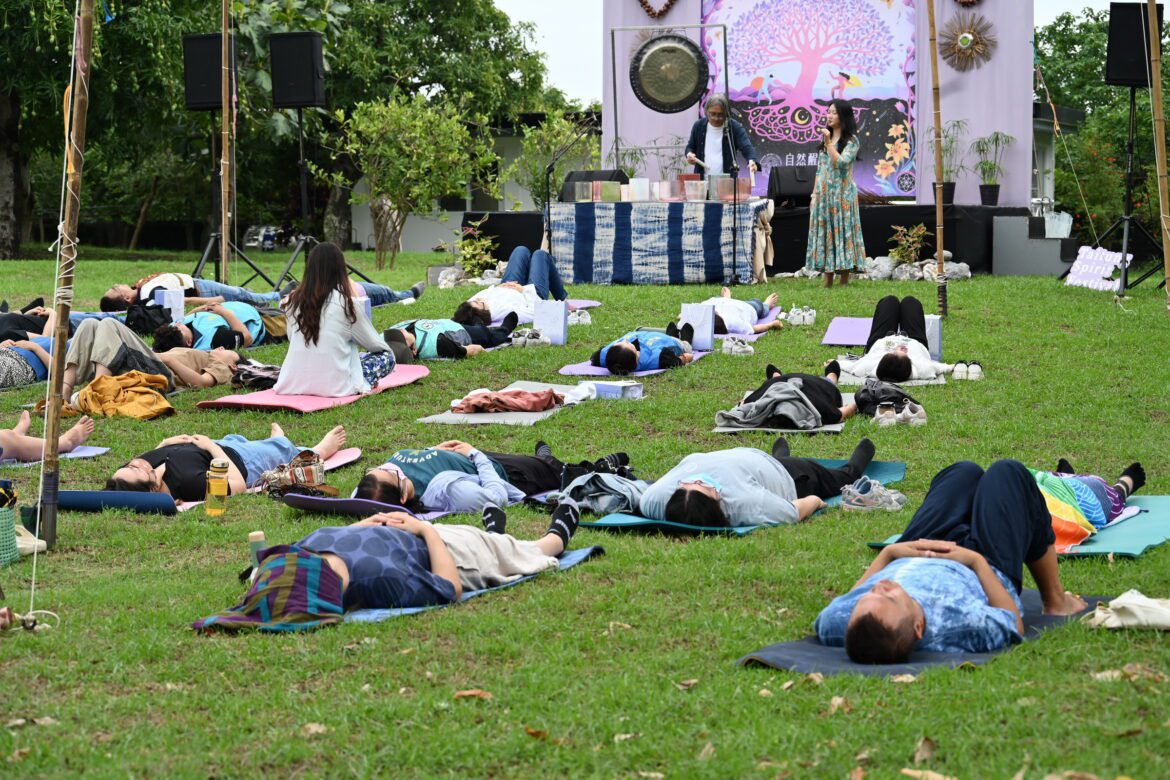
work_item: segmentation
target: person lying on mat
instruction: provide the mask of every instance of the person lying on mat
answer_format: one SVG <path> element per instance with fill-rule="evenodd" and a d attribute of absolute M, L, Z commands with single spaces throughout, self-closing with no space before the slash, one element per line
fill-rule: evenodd
<path fill-rule="evenodd" d="M 689 323 L 680 330 L 674 323 L 669 323 L 665 333 L 654 331 L 632 331 L 596 351 L 590 358 L 591 365 L 606 368 L 614 375 L 624 375 L 640 371 L 674 368 L 693 361 L 693 351 L 690 344 L 694 331 Z"/>
<path fill-rule="evenodd" d="M 381 466 L 369 470 L 357 486 L 354 497 L 405 507 L 416 513 L 433 511 L 452 512 L 478 512 L 489 506 L 503 506 L 519 502 L 526 497 L 561 488 L 566 464 L 555 457 L 550 446 L 542 441 L 537 443 L 534 456 L 482 451 L 465 442 L 452 440 L 427 449 L 406 449 L 397 451 Z M 586 465 L 592 470 L 614 472 L 630 464 L 626 453 L 616 453 Z"/>
<path fill-rule="evenodd" d="M 259 571 L 241 604 L 192 624 L 198 631 L 254 629 L 273 631 L 301 630 L 339 622 L 344 611 L 363 609 L 404 609 L 457 603 L 465 593 L 507 584 L 523 577 L 555 569 L 577 528 L 580 512 L 571 502 L 557 506 L 546 534 L 532 542 L 504 534 L 502 523 L 495 533 L 468 525 L 432 524 L 402 512 L 379 513 L 352 525 L 322 527 L 290 546 L 278 546 L 259 551 Z"/>
<path fill-rule="evenodd" d="M 206 474 L 214 458 L 227 458 L 229 465 L 228 478 L 230 494 L 241 493 L 262 482 L 264 472 L 288 463 L 304 449 L 287 438 L 279 425 L 272 422 L 270 438 L 251 441 L 238 434 L 231 434 L 215 440 L 203 435 L 177 435 L 165 439 L 154 449 L 142 454 L 114 472 L 113 476 L 107 480 L 104 490 L 167 493 L 177 501 L 195 502 L 205 500 Z M 311 449 L 325 461 L 345 446 L 347 436 L 344 427 L 338 425 Z"/>
<path fill-rule="evenodd" d="M 513 250 L 500 283 L 480 291 L 458 306 L 452 318 L 455 322 L 466 325 L 478 324 L 488 326 L 493 322 L 502 320 L 507 314 L 516 312 L 520 322 L 529 323 L 533 321 L 536 300 L 565 300 L 568 296 L 554 262 L 548 252 L 539 249 L 534 252 L 520 245 Z"/>
<path fill-rule="evenodd" d="M 55 325 L 55 311 L 38 305 L 29 307 L 24 312 L 8 312 L 0 313 L 0 342 L 11 340 L 29 340 L 39 336 L 52 336 Z M 73 326 L 71 322 L 70 329 L 71 334 Z"/>
<path fill-rule="evenodd" d="M 754 298 L 746 301 L 737 300 L 731 297 L 731 290 L 727 287 L 723 287 L 720 296 L 706 299 L 699 305 L 712 305 L 715 311 L 714 330 L 716 334 L 748 335 L 761 333 L 775 329 L 782 329 L 784 325 L 783 321 L 777 318 L 771 322 L 763 324 L 757 323 L 777 304 L 778 298 L 776 293 L 769 294 L 763 301 Z"/>
<path fill-rule="evenodd" d="M 167 361 L 152 351 L 146 343 L 119 319 L 87 319 L 80 322 L 74 335 L 70 340 L 65 360 L 62 389 L 62 396 L 71 406 L 74 388 L 87 386 L 96 377 L 119 375 L 135 370 L 165 377 L 168 383 L 168 390 L 173 389 L 175 382 Z"/>
<path fill-rule="evenodd" d="M 1065 458 L 1061 458 L 1054 472 L 1032 472 L 1043 492 L 1048 475 L 1058 479 L 1070 488 L 1075 497 L 1075 502 L 1086 518 L 1096 528 L 1100 528 L 1116 519 L 1125 509 L 1128 498 L 1145 485 L 1146 474 L 1141 462 L 1135 462 L 1128 466 L 1111 486 L 1106 479 L 1096 475 L 1080 473 Z"/>
<path fill-rule="evenodd" d="M 356 304 L 351 291 L 344 254 L 334 243 L 321 242 L 308 255 L 302 282 L 289 296 L 285 305 L 289 347 L 274 389 L 277 394 L 340 397 L 369 393 L 378 382 L 394 370 L 395 358 L 391 348 L 374 328 L 363 307 Z"/>
<path fill-rule="evenodd" d="M 6 389 L 26 386 L 46 380 L 48 376 L 48 367 L 50 363 L 54 339 L 47 336 L 37 336 L 32 338 L 10 339 L 0 342 L 0 389 Z"/>
<path fill-rule="evenodd" d="M 36 462 L 41 460 L 45 442 L 43 438 L 27 435 L 31 425 L 30 413 L 26 410 L 21 412 L 18 423 L 12 429 L 0 429 L 0 459 L 28 462 Z M 67 431 L 58 437 L 58 452 L 63 453 L 70 452 L 87 441 L 94 430 L 94 421 L 87 416 L 83 416 Z"/>
<path fill-rule="evenodd" d="M 861 359 L 840 361 L 841 368 L 857 377 L 874 377 L 884 381 L 896 383 L 911 380 L 932 380 L 951 367 L 932 360 L 927 343 L 925 317 L 922 305 L 918 299 L 908 296 L 900 301 L 891 294 L 880 300 L 875 308 L 865 353 Z"/>
<path fill-rule="evenodd" d="M 241 355 L 233 350 L 217 347 L 209 351 L 205 351 L 182 347 L 175 347 L 157 356 L 171 371 L 176 387 L 205 388 L 230 384 L 238 371 Z"/>
<path fill-rule="evenodd" d="M 210 350 L 220 346 L 228 350 L 263 345 L 266 335 L 261 314 L 254 306 L 239 301 L 220 304 L 206 304 L 198 307 L 180 323 L 162 325 L 153 334 L 154 351 L 160 354 L 177 347 L 185 347 L 203 350 Z"/>
<path fill-rule="evenodd" d="M 719 528 L 758 525 L 794 524 L 805 520 L 825 505 L 825 500 L 840 495 L 841 488 L 862 476 L 874 457 L 875 447 L 869 439 L 862 438 L 845 466 L 830 469 L 811 459 L 790 457 L 787 441 L 778 437 L 770 455 L 758 449 L 744 447 L 689 455 L 647 489 L 640 500 L 640 512 L 644 517 L 688 525 Z"/>
<path fill-rule="evenodd" d="M 232 302 L 242 302 L 258 306 L 277 306 L 283 295 L 289 293 L 296 284 L 291 284 L 282 292 L 257 292 L 245 288 L 197 278 L 181 273 L 166 272 L 149 275 L 132 285 L 122 284 L 115 285 L 108 289 L 100 300 L 99 307 L 102 312 L 126 311 L 132 303 L 153 301 L 155 290 L 183 290 L 186 305 L 197 305 Z M 426 285 L 421 281 L 405 292 L 398 292 L 389 287 L 365 282 L 352 283 L 359 291 L 354 295 L 369 297 L 373 307 L 410 298 L 420 298 Z"/>
<path fill-rule="evenodd" d="M 985 470 L 973 462 L 956 462 L 935 475 L 925 499 L 897 543 L 885 547 L 849 592 L 833 600 L 817 617 L 814 628 L 823 645 L 843 646 L 854 663 L 893 664 L 906 662 L 915 650 L 942 652 L 990 652 L 1021 641 L 1024 629 L 1020 599 L 1024 565 L 1030 570 L 1042 598 L 1045 614 L 1072 615 L 1086 608 L 1085 601 L 1063 589 L 1058 571 L 1053 531 L 1045 501 L 1030 472 L 1016 460 L 999 460 Z"/>
<path fill-rule="evenodd" d="M 823 426 L 839 423 L 857 414 L 857 405 L 854 401 L 845 405 L 837 384 L 840 372 L 840 365 L 835 359 L 825 365 L 824 376 L 820 377 L 802 373 L 785 373 L 772 364 L 766 366 L 764 383 L 743 400 L 742 404 L 753 403 L 765 396 L 770 388 L 779 383 L 797 384 L 800 390 L 820 415 Z M 796 427 L 789 425 L 765 426 L 768 427 Z"/>
<path fill-rule="evenodd" d="M 451 319 L 421 319 L 407 320 L 396 324 L 382 333 L 388 344 L 403 344 L 416 359 L 454 358 L 460 359 L 477 355 L 488 349 L 508 343 L 519 320 L 514 312 L 505 316 L 501 325 L 497 327 L 471 324 L 462 325 Z"/>

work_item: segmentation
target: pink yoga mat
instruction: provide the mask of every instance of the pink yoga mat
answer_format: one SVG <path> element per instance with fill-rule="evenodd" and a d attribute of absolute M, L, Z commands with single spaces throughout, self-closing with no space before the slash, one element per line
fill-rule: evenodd
<path fill-rule="evenodd" d="M 729 336 L 735 336 L 750 342 L 756 341 L 768 332 L 763 333 L 741 334 L 716 334 L 716 338 L 726 338 Z M 772 307 L 766 315 L 758 320 L 756 324 L 767 324 L 776 320 L 781 312 L 780 307 Z"/>
<path fill-rule="evenodd" d="M 615 376 L 607 368 L 594 366 L 589 361 L 585 361 L 580 363 L 572 364 L 562 367 L 559 371 L 560 375 L 575 376 Z M 669 369 L 654 369 L 645 371 L 635 372 L 627 376 L 642 377 L 663 373 Z M 692 363 L 712 353 L 696 351 Z"/>
<path fill-rule="evenodd" d="M 199 402 L 197 406 L 204 409 L 272 409 L 308 413 L 350 404 L 364 397 L 363 395 L 354 395 L 334 398 L 304 395 L 278 395 L 272 389 L 256 392 L 230 396 Z M 429 375 L 429 369 L 424 366 L 413 365 L 397 365 L 391 374 L 381 380 L 374 388 L 371 394 L 375 394 L 391 388 L 409 384 Z"/>
<path fill-rule="evenodd" d="M 821 345 L 858 346 L 862 346 L 867 343 L 873 318 L 837 316 L 832 320 L 822 340 Z"/>
<path fill-rule="evenodd" d="M 360 459 L 362 455 L 362 449 L 355 447 L 340 450 L 324 462 L 324 467 L 327 472 L 350 464 Z M 198 500 L 198 502 L 177 502 L 176 507 L 179 512 L 186 512 L 205 503 Z M 264 489 L 262 484 L 249 489 L 247 493 L 259 493 Z"/>

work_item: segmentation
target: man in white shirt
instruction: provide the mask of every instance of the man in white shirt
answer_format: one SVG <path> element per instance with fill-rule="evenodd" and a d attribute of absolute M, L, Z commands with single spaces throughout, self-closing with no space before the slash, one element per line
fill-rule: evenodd
<path fill-rule="evenodd" d="M 685 152 L 687 161 L 695 166 L 694 172 L 703 175 L 732 173 L 733 152 L 737 152 L 748 161 L 748 169 L 754 173 L 760 168 L 755 150 L 742 124 L 730 117 L 730 107 L 728 99 L 722 93 L 709 97 L 706 106 L 706 117 L 694 122 Z M 697 157 L 702 152 L 702 158 Z"/>
<path fill-rule="evenodd" d="M 522 245 L 514 249 L 510 257 L 501 283 L 480 291 L 458 307 L 452 319 L 462 325 L 475 324 L 488 325 L 501 322 L 509 313 L 516 312 L 519 324 L 533 322 L 536 300 L 566 300 L 568 296 L 554 261 L 546 251 L 537 249 L 534 253 Z"/>

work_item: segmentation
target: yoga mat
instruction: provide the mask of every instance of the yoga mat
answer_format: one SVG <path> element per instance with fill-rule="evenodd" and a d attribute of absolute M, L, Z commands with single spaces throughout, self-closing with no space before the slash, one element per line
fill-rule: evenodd
<path fill-rule="evenodd" d="M 954 668 L 964 664 L 981 665 L 1011 649 L 1012 645 L 991 653 L 962 653 L 914 652 L 907 663 L 882 665 L 856 664 L 849 659 L 843 647 L 823 646 L 814 635 L 800 640 L 773 644 L 741 658 L 737 663 L 741 666 L 761 666 L 807 674 L 818 673 L 827 675 L 856 674 L 867 676 L 889 676 L 901 674 L 918 674 L 932 667 Z M 1032 640 L 1045 631 L 1063 624 L 1094 609 L 1098 602 L 1109 600 L 1113 597 L 1083 596 L 1089 607 L 1077 616 L 1050 616 L 1042 614 L 1042 604 L 1038 591 L 1027 589 L 1020 595 L 1023 606 L 1024 641 Z"/>
<path fill-rule="evenodd" d="M 764 524 L 730 527 L 698 526 L 648 518 L 624 513 L 613 513 L 592 521 L 580 521 L 580 527 L 585 527 L 616 531 L 633 530 L 647 532 L 658 532 L 668 535 L 732 534 L 742 536 L 763 528 L 774 527 Z M 887 485 L 903 480 L 906 473 L 906 465 L 900 462 L 880 461 L 872 461 L 864 473 L 867 477 Z M 816 459 L 818 463 L 830 468 L 836 468 L 844 465 L 848 461 L 837 459 Z M 838 495 L 826 501 L 826 507 L 838 506 L 841 500 Z"/>
<path fill-rule="evenodd" d="M 599 301 L 586 299 L 576 299 L 570 298 L 565 300 L 569 307 L 569 311 L 580 310 L 599 307 L 603 304 Z M 527 318 L 521 317 L 518 324 L 530 324 L 533 322 L 532 318 Z M 502 324 L 503 318 L 491 321 L 491 325 L 497 327 Z"/>
<path fill-rule="evenodd" d="M 170 494 L 127 491 L 82 490 L 63 490 L 58 492 L 58 505 L 60 509 L 90 512 L 98 512 L 108 508 L 115 509 L 128 509 L 140 514 L 152 513 L 156 514 L 173 515 L 179 510 Z"/>
<path fill-rule="evenodd" d="M 418 419 L 417 422 L 429 424 L 496 424 L 530 426 L 555 414 L 565 407 L 556 407 L 552 409 L 536 412 L 526 412 L 456 413 L 449 410 L 442 413 Z M 579 386 L 531 382 L 520 380 L 509 385 L 502 390 L 524 390 L 534 392 L 551 389 L 560 394 L 576 391 Z"/>
<path fill-rule="evenodd" d="M 346 613 L 345 622 L 371 623 L 448 607 L 452 604 L 390 609 L 371 609 L 357 610 Z M 564 571 L 590 559 L 604 554 L 604 547 L 593 546 L 565 552 L 558 559 L 559 565 L 557 571 Z M 460 603 L 488 593 L 512 587 L 540 576 L 539 574 L 525 576 L 503 585 L 479 590 L 463 592 Z"/>
<path fill-rule="evenodd" d="M 307 395 L 279 395 L 271 389 L 249 393 L 227 396 L 213 400 L 199 401 L 197 407 L 204 409 L 244 409 L 265 410 L 272 409 L 303 413 L 309 413 L 353 403 L 367 396 L 361 395 L 353 395 L 333 398 Z M 392 373 L 380 380 L 369 395 L 377 394 L 391 388 L 412 383 L 429 375 L 429 369 L 423 365 L 396 365 Z"/>
<path fill-rule="evenodd" d="M 867 317 L 848 317 L 838 316 L 831 321 L 821 342 L 822 345 L 854 346 L 866 345 L 873 318 Z"/>
<path fill-rule="evenodd" d="M 869 377 L 861 377 L 851 374 L 843 369 L 838 379 L 838 384 L 842 386 L 863 386 Z M 946 385 L 946 379 L 944 375 L 940 374 L 933 379 L 927 380 L 909 380 L 897 382 L 896 384 L 903 387 L 911 386 L 930 385 Z M 837 359 L 842 360 L 846 359 L 844 355 L 839 355 Z"/>
<path fill-rule="evenodd" d="M 1058 550 L 1058 554 L 1073 557 L 1083 557 L 1112 554 L 1116 557 L 1137 558 L 1145 552 L 1170 540 L 1170 496 L 1133 496 L 1127 503 L 1127 507 L 1139 508 L 1139 513 L 1111 523 L 1083 542 L 1066 551 Z M 882 541 L 866 543 L 869 548 L 879 549 L 899 541 L 901 534 L 895 534 Z"/>
<path fill-rule="evenodd" d="M 353 447 L 340 450 L 323 463 L 326 472 L 351 464 L 361 458 L 362 452 L 360 448 Z M 177 512 L 185 512 L 202 505 L 203 501 L 177 502 Z M 245 493 L 259 493 L 265 491 L 265 486 L 261 484 L 248 489 Z"/>
<path fill-rule="evenodd" d="M 402 506 L 382 503 L 372 500 L 353 497 L 322 497 L 299 494 L 289 494 L 283 497 L 283 503 L 290 507 L 306 511 L 364 517 L 384 512 L 400 511 L 405 512 L 423 520 L 432 521 L 456 513 L 444 511 L 435 511 L 416 513 Z M 555 491 L 546 491 L 525 498 L 534 502 L 547 505 L 549 496 Z"/>
<path fill-rule="evenodd" d="M 604 376 L 608 377 L 617 376 L 611 373 L 608 368 L 594 366 L 587 360 L 580 363 L 564 366 L 559 371 L 560 375 L 575 376 Z M 654 369 L 650 370 L 635 372 L 619 378 L 634 377 L 643 377 L 662 373 L 670 369 Z M 693 353 L 694 357 L 693 363 L 712 353 L 709 352 L 701 352 L 697 351 Z"/>
<path fill-rule="evenodd" d="M 743 428 L 727 426 L 717 426 L 711 430 L 717 433 L 729 433 L 733 434 L 742 433 L 761 432 L 773 434 L 805 434 L 828 433 L 841 433 L 844 428 L 844 420 L 840 423 L 823 425 L 817 428 L 807 429 L 755 428 Z M 854 402 L 854 393 L 842 393 L 842 406 Z"/>
<path fill-rule="evenodd" d="M 761 333 L 743 334 L 715 334 L 716 338 L 724 339 L 730 336 L 735 336 L 743 339 L 749 342 L 754 342 L 769 332 L 767 331 Z M 755 324 L 767 324 L 776 320 L 781 312 L 781 307 L 772 307 L 764 317 L 759 319 Z"/>
<path fill-rule="evenodd" d="M 69 452 L 60 454 L 60 458 L 80 458 L 84 459 L 97 457 L 111 450 L 107 447 L 99 447 L 84 445 L 80 445 Z M 0 465 L 10 465 L 18 467 L 30 467 L 40 464 L 41 460 L 31 461 L 17 461 L 13 459 L 0 459 Z"/>

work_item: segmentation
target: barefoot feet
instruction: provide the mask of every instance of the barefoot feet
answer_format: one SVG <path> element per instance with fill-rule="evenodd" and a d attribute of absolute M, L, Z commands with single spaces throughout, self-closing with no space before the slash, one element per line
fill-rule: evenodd
<path fill-rule="evenodd" d="M 1045 603 L 1043 613 L 1049 615 L 1059 615 L 1063 616 L 1074 615 L 1086 609 L 1088 605 L 1081 597 L 1065 590 L 1055 604 Z"/>
<path fill-rule="evenodd" d="M 31 418 L 29 412 L 26 410 L 22 410 L 19 421 L 12 430 L 19 435 L 27 435 L 31 424 Z"/>
<path fill-rule="evenodd" d="M 272 437 L 285 436 L 285 433 L 282 427 L 278 423 L 274 422 L 271 425 L 271 429 L 270 436 Z"/>
<path fill-rule="evenodd" d="M 95 427 L 94 422 L 89 416 L 84 416 L 79 419 L 77 423 L 61 436 L 59 442 L 59 448 L 61 452 L 69 452 L 86 441 L 93 432 Z"/>
<path fill-rule="evenodd" d="M 346 445 L 347 435 L 344 426 L 340 425 L 331 430 L 313 449 L 325 460 L 331 457 Z"/>

